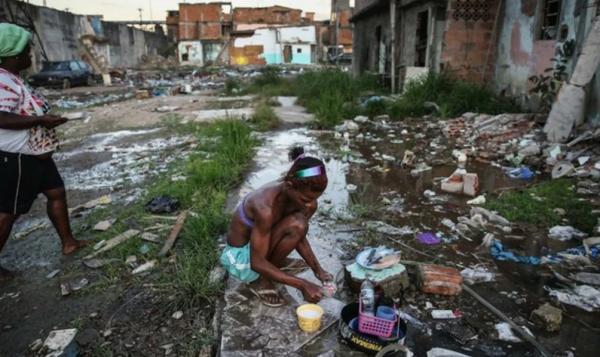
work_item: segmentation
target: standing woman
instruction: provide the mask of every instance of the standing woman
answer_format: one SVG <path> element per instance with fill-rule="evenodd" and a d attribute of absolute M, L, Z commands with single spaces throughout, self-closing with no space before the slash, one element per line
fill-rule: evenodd
<path fill-rule="evenodd" d="M 84 241 L 74 240 L 69 221 L 65 189 L 63 181 L 52 158 L 52 154 L 59 147 L 54 128 L 66 122 L 64 118 L 46 114 L 49 110 L 48 103 L 40 96 L 32 91 L 19 76 L 20 72 L 30 67 L 32 63 L 30 56 L 31 44 L 31 34 L 21 27 L 6 23 L 0 23 L 0 252 L 7 241 L 15 221 L 19 216 L 28 212 L 40 192 L 47 196 L 47 212 L 62 242 L 62 253 L 66 255 L 71 254 L 85 245 Z M 0 280 L 12 277 L 13 273 L 0 266 Z"/>
<path fill-rule="evenodd" d="M 334 277 L 322 268 L 313 251 L 307 237 L 309 220 L 317 210 L 317 200 L 323 193 L 327 186 L 328 182 L 324 163 L 317 158 L 306 156 L 302 148 L 295 148 L 290 153 L 293 164 L 285 176 L 281 179 L 265 185 L 247 195 L 238 206 L 231 223 L 225 248 L 220 259 L 221 263 L 232 276 L 249 284 L 249 288 L 265 306 L 276 307 L 284 305 L 284 300 L 274 286 L 274 281 L 299 289 L 307 301 L 316 302 L 322 298 L 322 288 L 315 284 L 282 271 L 290 253 L 296 250 L 320 281 L 325 282 L 332 281 Z"/>

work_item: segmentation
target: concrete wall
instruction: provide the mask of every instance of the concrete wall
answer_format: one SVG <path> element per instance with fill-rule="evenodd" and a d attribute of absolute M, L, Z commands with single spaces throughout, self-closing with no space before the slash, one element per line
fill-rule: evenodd
<path fill-rule="evenodd" d="M 179 63 L 186 65 L 194 65 L 201 66 L 204 64 L 203 57 L 203 50 L 201 41 L 180 41 L 178 44 L 178 55 Z"/>
<path fill-rule="evenodd" d="M 368 16 L 364 16 L 358 21 L 354 23 L 353 48 L 353 72 L 357 75 L 366 71 L 379 72 L 379 65 L 378 61 L 381 49 L 380 39 L 385 46 L 387 54 L 391 46 L 390 21 L 389 8 L 385 7 L 376 11 L 372 11 Z M 377 39 L 377 33 L 376 28 L 381 26 L 381 38 Z M 361 5 L 364 9 L 367 5 Z M 356 2 L 358 8 L 359 1 Z"/>
<path fill-rule="evenodd" d="M 591 21 L 596 14 L 596 8 L 581 6 L 584 2 L 576 0 L 569 0 L 563 1 L 559 26 L 568 26 L 567 38 L 555 40 L 539 40 L 539 31 L 542 11 L 541 2 L 530 0 L 513 0 L 505 3 L 499 34 L 497 48 L 494 85 L 498 91 L 517 97 L 522 104 L 528 108 L 535 109 L 538 104 L 537 100 L 529 95 L 530 85 L 528 78 L 534 75 L 544 73 L 545 69 L 553 67 L 551 60 L 555 55 L 556 47 L 569 40 L 574 39 L 577 44 L 576 57 L 590 29 Z M 588 113 L 588 118 L 600 118 L 600 67 L 589 90 Z M 573 58 L 567 65 L 569 72 L 573 69 L 577 58 Z"/>
<path fill-rule="evenodd" d="M 43 60 L 42 47 L 50 61 L 56 61 L 82 58 L 79 48 L 81 36 L 90 35 L 97 39 L 104 39 L 100 42 L 96 41 L 95 52 L 107 56 L 109 67 L 124 68 L 137 66 L 143 55 L 155 54 L 168 46 L 168 40 L 166 36 L 151 32 L 147 32 L 110 22 L 99 21 L 98 17 L 78 15 L 71 13 L 43 7 L 32 5 L 14 0 L 0 0 L 0 22 L 12 22 L 29 29 L 35 28 L 38 35 L 34 37 L 34 70 L 40 69 Z"/>

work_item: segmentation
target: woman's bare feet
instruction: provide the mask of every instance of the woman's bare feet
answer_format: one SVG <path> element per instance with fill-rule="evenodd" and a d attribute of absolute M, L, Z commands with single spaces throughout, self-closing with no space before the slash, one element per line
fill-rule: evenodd
<path fill-rule="evenodd" d="M 15 273 L 4 268 L 0 266 L 0 281 L 8 280 L 13 278 L 15 277 Z"/>
<path fill-rule="evenodd" d="M 63 255 L 70 255 L 74 253 L 80 249 L 85 247 L 90 244 L 90 241 L 80 240 L 74 240 L 71 242 L 67 243 L 63 245 L 62 251 Z"/>
<path fill-rule="evenodd" d="M 283 299 L 272 282 L 270 280 L 259 278 L 258 280 L 249 284 L 248 286 L 251 292 L 260 299 L 263 304 L 270 307 L 279 307 L 284 305 L 286 301 Z"/>

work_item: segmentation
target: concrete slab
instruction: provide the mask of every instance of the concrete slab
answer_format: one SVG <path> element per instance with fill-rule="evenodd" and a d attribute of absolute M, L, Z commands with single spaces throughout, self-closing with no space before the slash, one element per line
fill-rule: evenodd
<path fill-rule="evenodd" d="M 586 95 L 584 89 L 571 84 L 567 84 L 561 88 L 556 101 L 553 106 L 544 129 L 549 141 L 559 143 L 565 142 L 569 137 L 577 122 L 581 120 L 584 115 Z"/>

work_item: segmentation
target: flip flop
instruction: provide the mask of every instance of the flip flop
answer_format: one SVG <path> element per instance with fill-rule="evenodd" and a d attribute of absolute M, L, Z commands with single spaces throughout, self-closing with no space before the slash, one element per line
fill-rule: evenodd
<path fill-rule="evenodd" d="M 283 299 L 279 293 L 279 292 L 273 289 L 266 289 L 256 290 L 251 287 L 248 287 L 251 292 L 260 300 L 263 305 L 270 307 L 274 307 L 274 308 L 283 306 L 286 302 L 282 302 L 279 304 L 272 304 L 265 300 L 264 296 L 267 295 L 277 295 L 280 299 L 284 300 Z"/>

